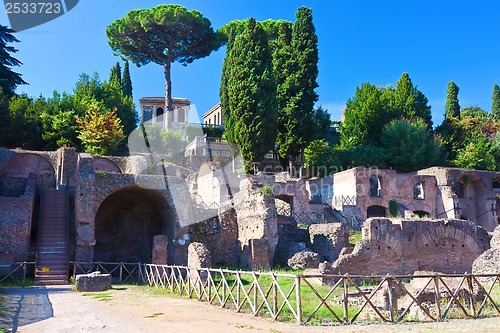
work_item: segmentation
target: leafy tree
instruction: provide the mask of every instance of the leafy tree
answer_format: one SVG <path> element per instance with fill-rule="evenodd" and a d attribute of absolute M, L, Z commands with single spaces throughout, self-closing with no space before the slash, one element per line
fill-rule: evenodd
<path fill-rule="evenodd" d="M 12 97 L 9 103 L 9 107 L 12 121 L 11 132 L 12 136 L 10 142 L 11 146 L 27 149 L 40 150 L 44 148 L 44 143 L 42 137 L 43 128 L 41 123 L 40 116 L 45 107 L 45 102 L 43 98 L 39 98 L 38 100 L 33 100 L 24 94 L 18 96 L 16 95 Z"/>
<path fill-rule="evenodd" d="M 497 119 L 500 119 L 500 89 L 498 84 L 494 84 L 492 98 L 492 112 L 493 116 Z"/>
<path fill-rule="evenodd" d="M 314 136 L 315 140 L 320 139 L 326 139 L 330 133 L 331 125 L 332 127 L 332 122 L 328 110 L 319 105 L 314 111 L 312 117 L 312 121 Z"/>
<path fill-rule="evenodd" d="M 329 172 L 329 168 L 332 164 L 332 160 L 334 149 L 330 145 L 325 139 L 315 139 L 305 148 L 304 153 L 305 156 L 304 165 L 306 168 L 310 169 L 309 174 L 311 176 L 326 176 Z"/>
<path fill-rule="evenodd" d="M 123 96 L 132 98 L 133 96 L 133 90 L 132 85 L 129 68 L 129 63 L 130 62 L 126 61 L 124 66 L 122 79 L 121 80 Z"/>
<path fill-rule="evenodd" d="M 161 135 L 162 143 L 167 153 L 166 161 L 176 164 L 182 165 L 185 157 L 185 149 L 188 143 L 183 137 L 181 130 L 169 130 L 163 129 Z"/>
<path fill-rule="evenodd" d="M 0 85 L 0 146 L 9 146 L 11 138 L 10 139 L 11 127 L 11 119 L 9 109 L 9 98 L 3 91 L 3 89 Z"/>
<path fill-rule="evenodd" d="M 428 105 L 428 100 L 422 92 L 417 89 L 417 86 L 414 86 L 408 74 L 409 73 L 403 73 L 401 77 L 398 81 L 395 88 L 392 92 L 392 101 L 391 106 L 393 110 L 389 111 L 392 115 L 391 119 L 405 118 L 406 119 L 414 119 L 421 118 L 427 124 L 429 129 L 432 129 L 432 120 L 431 109 Z"/>
<path fill-rule="evenodd" d="M 76 85 L 74 90 L 75 106 L 79 109 L 75 114 L 81 117 L 89 108 L 96 106 L 108 110 L 116 109 L 116 114 L 119 117 L 124 128 L 124 135 L 128 136 L 136 126 L 138 121 L 138 117 L 133 104 L 132 98 L 123 96 L 121 87 L 111 83 L 101 82 L 98 74 L 94 73 L 92 77 L 85 73 L 80 75 L 80 78 Z"/>
<path fill-rule="evenodd" d="M 46 106 L 40 115 L 43 131 L 42 137 L 45 142 L 45 149 L 54 150 L 62 146 L 70 146 L 79 149 L 80 147 L 80 142 L 77 136 L 77 129 L 76 116 L 83 116 L 86 112 L 75 107 L 74 97 L 66 93 L 61 94 L 54 92 L 52 97 L 46 100 Z"/>
<path fill-rule="evenodd" d="M 246 171 L 252 171 L 249 162 L 260 162 L 266 153 L 274 147 L 276 132 L 277 103 L 275 94 L 270 92 L 276 91 L 276 85 L 274 73 L 272 67 L 272 55 L 268 43 L 267 37 L 261 25 L 254 19 L 250 19 L 244 33 L 235 37 L 234 42 L 226 57 L 225 72 L 226 97 L 227 105 L 221 107 L 229 114 L 230 122 L 225 124 L 235 143 L 239 146 L 242 156 L 246 162 Z"/>
<path fill-rule="evenodd" d="M 126 59 L 131 61 L 138 66 L 144 65 L 152 62 L 163 66 L 166 84 L 165 90 L 166 110 L 172 111 L 171 82 L 171 63 L 176 62 L 186 65 L 197 59 L 208 56 L 213 50 L 217 50 L 221 44 L 211 25 L 210 21 L 199 12 L 194 10 L 190 11 L 179 5 L 169 4 L 156 6 L 151 9 L 142 9 L 129 11 L 125 17 L 117 20 L 107 27 L 106 33 L 109 39 L 109 45 L 115 54 L 120 54 Z M 169 116 L 170 112 L 167 112 L 167 121 L 171 121 Z"/>
<path fill-rule="evenodd" d="M 460 110 L 459 117 L 457 118 L 464 118 L 468 117 L 482 119 L 480 120 L 487 121 L 491 119 L 491 117 L 490 113 L 484 110 L 477 106 L 472 106 L 468 107 L 465 107 Z"/>
<path fill-rule="evenodd" d="M 116 114 L 116 110 L 100 112 L 99 107 L 95 107 L 90 110 L 84 118 L 77 117 L 76 120 L 79 126 L 78 131 L 78 137 L 81 141 L 86 152 L 98 155 L 108 155 L 115 151 L 123 139 L 123 127 L 120 120 Z"/>
<path fill-rule="evenodd" d="M 344 120 L 340 126 L 341 140 L 341 147 L 344 149 L 352 148 L 360 144 L 370 142 L 375 143 L 379 142 L 383 126 L 390 121 L 390 115 L 388 111 L 387 104 L 383 97 L 383 93 L 384 89 L 369 83 L 363 83 L 361 86 L 356 88 L 355 96 L 347 101 L 346 107 L 344 111 Z"/>
<path fill-rule="evenodd" d="M 318 69 L 317 65 L 318 59 L 318 40 L 312 18 L 312 10 L 301 6 L 296 13 L 296 19 L 290 35 L 286 25 L 282 25 L 278 30 L 278 36 L 274 59 L 274 68 L 277 75 L 277 97 L 279 102 L 278 131 L 278 138 L 279 152 L 282 157 L 287 157 L 289 161 L 289 168 L 291 175 L 295 174 L 297 157 L 303 153 L 306 146 L 314 139 L 315 131 L 313 124 L 314 110 L 314 104 L 318 98 L 316 93 Z"/>
<path fill-rule="evenodd" d="M 496 170 L 495 157 L 490 149 L 490 141 L 486 137 L 482 136 L 476 136 L 462 149 L 458 151 L 457 158 L 453 162 L 457 167 L 478 169 L 489 170 Z"/>
<path fill-rule="evenodd" d="M 460 116 L 460 107 L 458 98 L 459 88 L 452 80 L 448 84 L 448 88 L 447 93 L 445 109 L 445 119 L 459 118 Z"/>
<path fill-rule="evenodd" d="M 387 165 L 399 171 L 408 172 L 414 171 L 436 165 L 441 165 L 444 163 L 443 152 L 440 142 L 433 139 L 426 123 L 420 119 L 412 121 L 402 120 L 397 119 L 391 122 L 384 127 L 381 140 Z"/>
<path fill-rule="evenodd" d="M 19 41 L 13 34 L 15 31 L 6 26 L 0 25 L 0 86 L 3 90 L 3 95 L 12 96 L 17 86 L 27 84 L 22 78 L 20 74 L 13 71 L 11 67 L 20 66 L 22 63 L 17 59 L 10 55 L 18 50 L 8 44 Z"/>
<path fill-rule="evenodd" d="M 116 63 L 112 68 L 110 72 L 109 79 L 109 84 L 112 85 L 116 86 L 121 88 L 122 86 L 121 67 L 119 62 L 116 62 Z"/>
<path fill-rule="evenodd" d="M 336 151 L 334 158 L 333 164 L 338 170 L 343 170 L 357 166 L 386 168 L 385 150 L 382 147 L 371 144 L 363 144 L 348 148 L 342 148 Z"/>

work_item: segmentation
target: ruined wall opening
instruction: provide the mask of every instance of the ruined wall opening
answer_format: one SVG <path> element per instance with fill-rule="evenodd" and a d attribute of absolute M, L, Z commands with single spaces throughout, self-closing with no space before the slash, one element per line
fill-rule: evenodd
<path fill-rule="evenodd" d="M 292 216 L 293 197 L 288 195 L 276 195 L 275 198 L 275 202 L 277 210 L 278 215 L 287 216 Z"/>
<path fill-rule="evenodd" d="M 381 197 L 382 195 L 382 186 L 380 177 L 376 176 L 370 176 L 369 180 L 370 186 L 370 197 Z"/>
<path fill-rule="evenodd" d="M 372 205 L 367 208 L 367 218 L 374 217 L 386 217 L 386 209 L 384 206 L 376 205 Z"/>
<path fill-rule="evenodd" d="M 485 228 L 486 230 L 491 231 L 495 228 L 496 224 L 495 219 L 495 211 L 492 203 L 485 190 L 487 188 L 482 179 L 475 174 L 467 173 L 459 176 L 457 179 L 458 214 L 462 217 L 463 216 L 468 217 L 469 220 Z"/>
<path fill-rule="evenodd" d="M 153 237 L 159 234 L 167 234 L 169 241 L 168 250 L 169 262 L 173 261 L 173 248 L 172 243 L 175 226 L 175 214 L 161 195 L 153 190 L 148 190 L 135 186 L 127 186 L 112 193 L 101 204 L 97 212 L 95 220 L 95 235 L 96 243 L 94 247 L 94 261 L 119 262 L 144 262 L 148 263 L 152 261 Z"/>
<path fill-rule="evenodd" d="M 426 211 L 420 210 L 416 210 L 412 212 L 420 218 L 429 217 L 430 217 L 430 213 Z"/>

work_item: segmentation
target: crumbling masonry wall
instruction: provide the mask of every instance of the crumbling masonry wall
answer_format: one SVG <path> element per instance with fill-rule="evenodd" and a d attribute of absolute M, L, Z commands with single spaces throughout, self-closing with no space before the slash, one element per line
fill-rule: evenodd
<path fill-rule="evenodd" d="M 341 255 L 338 260 L 334 262 L 332 272 L 367 275 L 376 274 L 412 274 L 416 271 L 434 271 L 446 273 L 460 273 L 471 272 L 472 265 L 475 259 L 488 248 L 490 239 L 488 233 L 482 228 L 471 222 L 460 220 L 409 220 L 393 221 L 381 218 L 369 218 L 362 226 L 363 237 L 362 241 L 357 243 L 351 254 Z"/>
<path fill-rule="evenodd" d="M 240 265 L 254 269 L 270 269 L 272 266 L 276 246 L 278 242 L 277 223 L 277 213 L 273 194 L 268 194 L 261 190 L 264 185 L 254 177 L 242 180 L 240 187 L 240 191 L 235 198 L 235 210 L 237 215 L 238 225 L 238 236 L 241 248 Z"/>

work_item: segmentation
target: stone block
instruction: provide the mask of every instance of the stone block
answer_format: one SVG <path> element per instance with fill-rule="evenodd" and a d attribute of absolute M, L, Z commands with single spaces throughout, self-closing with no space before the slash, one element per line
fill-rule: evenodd
<path fill-rule="evenodd" d="M 111 288 L 111 274 L 102 274 L 97 271 L 89 274 L 81 274 L 76 276 L 76 287 L 77 291 L 86 292 L 96 292 L 103 291 L 107 290 Z"/>
<path fill-rule="evenodd" d="M 301 251 L 294 254 L 288 261 L 288 265 L 293 269 L 298 269 L 317 268 L 320 262 L 320 259 L 318 254 L 314 252 L 305 250 L 306 251 Z"/>
<path fill-rule="evenodd" d="M 153 247 L 152 260 L 154 264 L 162 265 L 166 265 L 167 264 L 168 256 L 168 252 L 167 248 L 168 244 L 168 236 L 166 235 L 155 235 L 153 238 Z"/>

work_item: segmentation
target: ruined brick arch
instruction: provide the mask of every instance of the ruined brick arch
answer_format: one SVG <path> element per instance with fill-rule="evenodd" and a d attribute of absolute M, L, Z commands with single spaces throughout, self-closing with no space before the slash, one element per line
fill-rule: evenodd
<path fill-rule="evenodd" d="M 173 242 L 176 226 L 176 216 L 174 211 L 169 205 L 165 197 L 158 191 L 141 188 L 135 185 L 129 185 L 116 190 L 111 193 L 102 200 L 96 212 L 94 223 L 95 230 L 94 234 L 95 238 L 93 257 L 94 261 L 123 262 L 151 262 L 152 256 L 153 236 L 160 234 L 167 235 L 169 240 L 169 262 L 173 262 Z"/>
<path fill-rule="evenodd" d="M 403 252 L 401 246 L 401 242 L 396 238 L 389 233 L 385 233 L 383 237 L 377 240 L 379 248 L 376 249 L 383 250 L 391 250 L 399 257 L 403 256 Z"/>
<path fill-rule="evenodd" d="M 456 250 L 466 250 L 473 254 L 480 255 L 484 251 L 481 240 L 477 240 L 466 232 L 457 228 L 442 226 L 437 227 L 425 232 L 419 237 L 421 246 L 439 246 L 446 245 L 459 248 Z"/>
<path fill-rule="evenodd" d="M 92 163 L 92 167 L 94 171 L 101 171 L 117 173 L 122 173 L 122 171 L 118 165 L 113 161 L 109 159 L 101 157 L 94 157 Z"/>
<path fill-rule="evenodd" d="M 43 182 L 47 187 L 55 187 L 55 172 L 56 168 L 50 160 L 39 154 L 27 153 L 18 153 L 7 160 L 0 168 L 0 177 L 12 177 L 27 178 L 30 173 L 36 174 L 37 178 L 37 186 L 41 186 Z"/>
<path fill-rule="evenodd" d="M 430 217 L 430 212 L 423 210 L 413 210 L 413 213 L 420 217 Z"/>
<path fill-rule="evenodd" d="M 379 205 L 372 205 L 367 207 L 367 218 L 374 217 L 386 217 L 387 215 L 387 211 L 386 207 Z"/>

